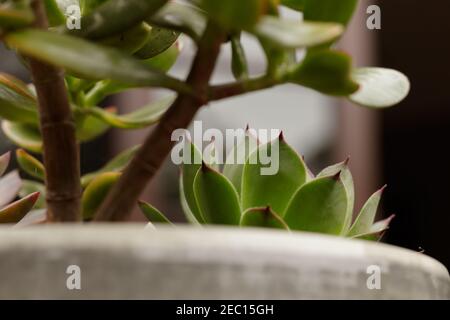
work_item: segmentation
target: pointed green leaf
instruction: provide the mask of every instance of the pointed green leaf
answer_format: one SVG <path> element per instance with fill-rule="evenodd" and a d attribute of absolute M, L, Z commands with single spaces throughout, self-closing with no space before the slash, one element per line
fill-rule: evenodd
<path fill-rule="evenodd" d="M 302 22 L 297 20 L 283 19 L 270 16 L 266 16 L 257 24 L 252 32 L 261 38 L 267 41 L 278 48 L 287 49 L 292 49 L 310 47 L 331 41 L 340 36 L 343 32 L 343 27 L 339 24 L 335 23 L 317 22 L 306 21 Z"/>
<path fill-rule="evenodd" d="M 46 207 L 45 194 L 46 196 L 46 189 L 44 184 L 38 182 L 27 180 L 22 180 L 22 186 L 19 192 L 19 198 L 23 198 L 30 194 L 35 193 L 39 193 L 40 195 L 39 199 L 36 202 L 34 208 L 37 209 L 42 209 Z"/>
<path fill-rule="evenodd" d="M 45 169 L 43 164 L 37 159 L 29 154 L 24 150 L 23 149 L 20 149 L 16 150 L 16 158 L 21 169 L 25 172 L 31 176 L 40 180 L 40 181 L 44 181 L 45 179 Z"/>
<path fill-rule="evenodd" d="M 347 55 L 340 52 L 328 50 L 310 52 L 301 63 L 288 75 L 287 80 L 300 85 L 305 86 L 325 94 L 337 96 L 347 96 L 354 93 L 358 90 L 359 85 L 351 79 L 351 73 L 352 68 L 351 63 L 351 58 Z"/>
<path fill-rule="evenodd" d="M 184 159 L 182 166 L 182 177 L 181 181 L 184 192 L 184 196 L 190 210 L 190 211 L 199 223 L 204 223 L 205 221 L 201 213 L 196 200 L 194 193 L 194 180 L 198 172 L 201 167 L 202 159 L 202 154 L 193 143 L 183 142 L 189 145 L 184 149 L 189 151 L 189 154 L 183 155 Z M 189 210 L 184 212 L 189 216 Z"/>
<path fill-rule="evenodd" d="M 16 123 L 4 120 L 2 123 L 2 129 L 7 138 L 11 140 L 15 144 L 29 151 L 37 153 L 41 153 L 43 145 L 42 140 L 40 133 L 38 129 L 32 126 L 25 124 Z"/>
<path fill-rule="evenodd" d="M 119 116 L 100 108 L 95 107 L 86 109 L 86 112 L 100 119 L 114 127 L 124 129 L 133 129 L 144 128 L 157 123 L 173 103 L 175 97 L 169 97 L 143 107 L 132 113 L 125 115 Z"/>
<path fill-rule="evenodd" d="M 334 176 L 339 173 L 346 190 L 348 202 L 346 215 L 344 229 L 343 227 L 343 232 L 345 235 L 348 231 L 351 225 L 353 217 L 353 212 L 355 199 L 355 195 L 354 182 L 352 174 L 348 165 L 349 159 L 341 163 L 325 168 L 317 177 L 317 178 Z"/>
<path fill-rule="evenodd" d="M 343 182 L 339 176 L 333 177 L 325 177 L 314 180 L 306 184 L 299 189 L 292 199 L 286 211 L 284 218 L 285 221 L 292 230 L 315 232 L 337 235 L 341 234 L 345 224 L 346 213 L 347 209 L 347 196 Z"/>
<path fill-rule="evenodd" d="M 384 220 L 378 222 L 372 225 L 367 233 L 354 236 L 351 237 L 354 238 L 372 241 L 379 241 L 387 230 L 389 229 L 389 226 L 391 222 L 395 217 L 395 215 L 391 215 L 390 217 Z"/>
<path fill-rule="evenodd" d="M 34 193 L 12 204 L 7 207 L 0 210 L 0 224 L 15 223 L 19 222 L 33 207 L 39 197 L 39 193 Z"/>
<path fill-rule="evenodd" d="M 289 228 L 282 218 L 274 212 L 272 211 L 270 207 L 265 208 L 252 208 L 245 211 L 242 216 L 240 224 L 241 226 L 250 227 L 255 227 L 272 228 L 289 230 Z"/>
<path fill-rule="evenodd" d="M 168 0 L 129 0 L 125 1 L 121 0 L 109 0 L 99 6 L 81 19 L 81 29 L 76 29 L 68 31 L 68 33 L 81 37 L 92 39 L 99 39 L 118 34 L 124 30 L 130 29 L 158 11 L 162 7 L 166 4 Z"/>
<path fill-rule="evenodd" d="M 206 146 L 203 152 L 203 161 L 211 168 L 217 171 L 219 171 L 220 167 L 218 150 L 217 149 L 214 141 L 212 142 Z"/>
<path fill-rule="evenodd" d="M 241 202 L 244 210 L 257 207 L 265 207 L 269 206 L 282 217 L 289 201 L 298 188 L 304 184 L 306 180 L 306 168 L 304 162 L 294 150 L 281 137 L 270 143 L 259 147 L 258 150 L 252 153 L 246 163 L 243 170 Z M 269 155 L 269 161 L 267 161 L 260 155 Z M 270 161 L 269 165 L 263 164 Z M 269 166 L 272 169 L 268 170 Z"/>
<path fill-rule="evenodd" d="M 169 49 L 179 38 L 179 33 L 175 31 L 163 28 L 153 27 L 151 30 L 149 37 L 147 41 L 134 55 L 139 59 L 146 60 L 155 57 Z"/>
<path fill-rule="evenodd" d="M 384 108 L 393 106 L 399 103 L 406 98 L 410 90 L 410 83 L 407 77 L 403 74 L 395 70 L 382 68 L 359 68 L 352 71 L 352 77 L 355 82 L 359 83 L 360 89 L 349 97 L 352 102 L 365 106 L 375 108 Z"/>
<path fill-rule="evenodd" d="M 151 223 L 157 223 L 172 224 L 168 218 L 166 216 L 153 206 L 148 203 L 140 201 L 139 204 L 140 209 L 142 212 Z"/>
<path fill-rule="evenodd" d="M 103 173 L 96 177 L 87 187 L 83 194 L 82 203 L 83 220 L 90 220 L 93 218 L 111 189 L 116 183 L 120 177 L 121 174 L 116 172 L 106 172 L 108 173 Z"/>
<path fill-rule="evenodd" d="M 116 156 L 102 168 L 96 172 L 88 174 L 83 176 L 81 180 L 82 186 L 85 187 L 91 183 L 96 177 L 104 173 L 111 172 L 119 172 L 123 170 L 129 163 L 141 146 L 139 145 L 133 147 L 122 152 Z"/>
<path fill-rule="evenodd" d="M 235 141 L 235 144 L 232 149 L 228 155 L 224 166 L 223 173 L 232 183 L 235 188 L 240 195 L 241 193 L 242 181 L 242 177 L 244 166 L 247 161 L 249 157 L 258 147 L 258 141 L 256 137 L 247 129 L 243 135 L 243 139 L 240 141 Z"/>
<path fill-rule="evenodd" d="M 17 171 L 14 171 L 9 173 L 0 179 L 0 208 L 5 206 L 15 199 L 22 185 L 22 182 Z"/>
<path fill-rule="evenodd" d="M 140 61 L 132 58 L 115 49 L 102 46 L 74 37 L 36 30 L 23 30 L 6 35 L 5 39 L 8 44 L 24 54 L 63 68 L 83 78 L 95 80 L 111 79 L 123 83 L 136 86 L 151 86 L 167 88 L 186 93 L 192 92 L 184 83 L 176 79 L 170 77 L 161 72 L 148 67 Z"/>
<path fill-rule="evenodd" d="M 0 177 L 4 174 L 9 164 L 11 156 L 9 151 L 8 153 L 4 154 L 0 156 Z"/>
<path fill-rule="evenodd" d="M 304 0 L 304 8 L 303 12 L 305 20 L 317 21 L 330 22 L 334 22 L 339 23 L 343 25 L 347 25 L 354 13 L 358 4 L 358 0 L 341 0 L 337 1 L 335 0 Z"/>
<path fill-rule="evenodd" d="M 241 212 L 238 195 L 232 184 L 228 180 L 225 176 L 203 164 L 201 168 L 198 172 L 194 180 L 194 192 L 197 203 L 201 213 L 207 223 L 211 224 L 230 225 L 239 225 L 241 216 Z"/>
<path fill-rule="evenodd" d="M 192 224 L 199 225 L 200 223 L 192 212 L 187 201 L 186 196 L 184 189 L 183 182 L 183 176 L 180 172 L 179 185 L 179 191 L 180 203 L 185 216 L 188 222 Z"/>
<path fill-rule="evenodd" d="M 385 187 L 373 194 L 367 201 L 361 210 L 355 221 L 346 235 L 350 236 L 350 237 L 359 235 L 369 233 L 371 228 L 374 223 L 380 202 L 383 193 L 385 189 Z"/>

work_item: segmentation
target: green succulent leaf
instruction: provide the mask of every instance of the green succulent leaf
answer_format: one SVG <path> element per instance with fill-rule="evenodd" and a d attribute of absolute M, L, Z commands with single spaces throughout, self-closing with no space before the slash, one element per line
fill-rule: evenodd
<path fill-rule="evenodd" d="M 206 146 L 203 152 L 203 161 L 211 168 L 217 171 L 221 170 L 220 169 L 219 156 L 214 140 L 211 143 Z"/>
<path fill-rule="evenodd" d="M 180 197 L 180 203 L 183 211 L 188 222 L 192 224 L 196 224 L 196 225 L 200 224 L 196 217 L 191 210 L 186 198 L 186 194 L 184 190 L 183 177 L 182 173 L 181 175 L 180 173 L 179 191 Z"/>
<path fill-rule="evenodd" d="M 194 180 L 194 192 L 197 203 L 201 213 L 207 223 L 211 224 L 228 225 L 239 225 L 241 216 L 241 209 L 239 203 L 239 198 L 237 193 L 233 186 L 225 176 L 203 164 L 196 176 Z"/>
<path fill-rule="evenodd" d="M 82 15 L 85 16 L 90 14 L 97 8 L 105 2 L 109 0 L 79 0 L 79 3 Z"/>
<path fill-rule="evenodd" d="M 240 195 L 241 193 L 242 181 L 242 177 L 245 163 L 249 157 L 258 147 L 258 141 L 248 128 L 245 132 L 244 137 L 241 141 L 237 141 L 237 143 L 232 149 L 228 155 L 225 162 L 223 173 L 232 183 L 235 188 Z"/>
<path fill-rule="evenodd" d="M 45 181 L 45 169 L 43 164 L 37 159 L 22 149 L 18 149 L 16 152 L 16 158 L 21 169 L 25 172 L 31 176 L 40 180 L 41 181 Z"/>
<path fill-rule="evenodd" d="M 265 207 L 269 206 L 277 213 L 282 216 L 292 196 L 306 181 L 306 167 L 303 161 L 295 151 L 287 144 L 282 136 L 270 143 L 260 146 L 257 151 L 252 153 L 246 163 L 243 170 L 241 198 L 243 210 L 258 207 Z M 261 155 L 270 155 L 272 168 L 268 171 L 269 165 L 265 165 Z"/>
<path fill-rule="evenodd" d="M 354 93 L 358 90 L 359 86 L 351 77 L 351 58 L 347 55 L 340 52 L 328 50 L 310 52 L 302 62 L 287 77 L 289 81 L 315 90 L 325 94 L 336 96 L 348 96 Z"/>
<path fill-rule="evenodd" d="M 174 97 L 169 97 L 143 107 L 132 113 L 120 116 L 97 107 L 86 109 L 86 112 L 92 115 L 114 127 L 124 129 L 133 129 L 144 128 L 157 123 L 166 112 L 172 104 L 174 100 Z"/>
<path fill-rule="evenodd" d="M 81 116 L 76 110 L 75 113 L 76 131 L 77 139 L 81 142 L 87 142 L 93 140 L 107 132 L 107 131 L 111 126 L 103 120 L 98 118 L 94 116 L 82 114 Z M 114 108 L 106 108 L 105 111 L 113 113 L 117 110 Z"/>
<path fill-rule="evenodd" d="M 29 5 L 29 1 L 25 0 L 17 0 L 13 1 L 9 1 L 0 3 L 0 28 L 10 29 L 11 28 L 18 28 L 25 27 L 31 25 L 34 20 L 34 16 Z"/>
<path fill-rule="evenodd" d="M 270 207 L 265 208 L 252 208 L 245 211 L 242 216 L 240 224 L 241 226 L 250 227 L 258 227 L 269 228 L 282 229 L 289 230 L 289 228 L 282 218 L 274 212 L 272 211 Z"/>
<path fill-rule="evenodd" d="M 172 224 L 168 218 L 166 216 L 153 206 L 148 203 L 140 201 L 139 204 L 140 209 L 142 212 L 151 223 L 157 223 Z"/>
<path fill-rule="evenodd" d="M 169 49 L 179 38 L 179 32 L 168 29 L 156 27 L 152 27 L 149 37 L 146 42 L 134 55 L 139 59 L 146 60 L 155 57 Z"/>
<path fill-rule="evenodd" d="M 335 39 L 341 35 L 344 29 L 341 25 L 336 23 L 316 22 L 306 21 L 302 22 L 297 20 L 287 19 L 283 19 L 271 16 L 265 16 L 254 28 L 252 32 L 262 39 L 269 42 L 272 45 L 282 49 L 292 49 L 310 47 L 325 43 Z"/>
<path fill-rule="evenodd" d="M 11 156 L 10 152 L 9 152 L 0 156 L 0 177 L 4 174 L 6 170 L 9 165 L 10 160 Z"/>
<path fill-rule="evenodd" d="M 192 93 L 186 84 L 176 79 L 170 77 L 159 71 L 148 67 L 140 61 L 132 58 L 115 49 L 102 46 L 74 37 L 36 30 L 23 30 L 6 35 L 6 42 L 11 46 L 19 50 L 19 52 L 63 68 L 83 78 L 94 80 L 99 80 L 110 79 L 122 83 L 135 86 L 149 86 L 162 87 L 185 93 Z"/>
<path fill-rule="evenodd" d="M 117 172 L 107 172 L 99 175 L 89 184 L 84 192 L 82 200 L 82 205 L 83 219 L 90 220 L 94 218 L 95 214 L 100 207 L 104 200 L 107 196 L 112 187 L 116 184 L 121 174 Z"/>
<path fill-rule="evenodd" d="M 375 108 L 384 108 L 394 106 L 406 98 L 410 90 L 410 83 L 407 77 L 403 74 L 395 70 L 382 68 L 361 68 L 353 70 L 352 75 L 353 80 L 359 84 L 360 89 L 349 97 L 351 101 L 360 105 Z"/>
<path fill-rule="evenodd" d="M 2 208 L 8 204 L 15 199 L 22 185 L 22 182 L 17 171 L 14 171 L 9 173 L 0 179 L 0 208 Z"/>
<path fill-rule="evenodd" d="M 34 206 L 39 197 L 39 193 L 34 193 L 16 202 L 11 204 L 5 208 L 0 210 L 0 224 L 9 224 L 16 223 L 23 219 L 26 215 Z"/>
<path fill-rule="evenodd" d="M 280 0 L 281 4 L 294 10 L 301 11 L 305 10 L 304 9 L 304 4 L 306 0 Z"/>
<path fill-rule="evenodd" d="M 66 18 L 64 13 L 63 13 L 58 5 L 58 1 L 56 0 L 44 0 L 44 3 L 46 11 L 50 26 L 56 26 L 61 25 L 66 23 Z M 89 1 L 93 1 L 95 0 L 91 0 Z"/>
<path fill-rule="evenodd" d="M 175 43 L 165 51 L 158 55 L 152 58 L 147 59 L 142 62 L 149 67 L 159 70 L 163 72 L 167 72 L 174 66 L 177 61 L 181 51 L 182 45 L 181 40 L 179 40 Z"/>
<path fill-rule="evenodd" d="M 248 65 L 247 60 L 244 49 L 240 40 L 240 35 L 233 35 L 231 38 L 232 60 L 232 72 L 236 80 L 244 80 L 248 79 L 249 75 Z"/>
<path fill-rule="evenodd" d="M 46 193 L 46 189 L 44 184 L 37 182 L 29 180 L 22 180 L 22 186 L 19 192 L 19 198 L 23 198 L 30 194 L 35 193 L 39 193 L 40 195 L 39 199 L 35 202 L 34 209 L 42 209 L 46 207 L 45 197 Z"/>
<path fill-rule="evenodd" d="M 343 162 L 329 167 L 324 169 L 317 177 L 319 178 L 324 177 L 331 177 L 336 175 L 340 173 L 340 177 L 345 188 L 347 195 L 347 210 L 345 218 L 345 224 L 343 230 L 344 236 L 348 231 L 351 225 L 353 217 L 353 213 L 355 198 L 354 180 L 349 167 L 349 158 L 347 160 Z"/>
<path fill-rule="evenodd" d="M 303 1 L 299 1 L 304 3 L 303 5 L 300 3 L 304 8 L 303 9 L 304 19 L 312 21 L 333 22 L 338 23 L 346 26 L 351 19 L 355 11 L 358 4 L 358 0 L 338 0 L 340 1 L 332 0 L 305 0 Z"/>
<path fill-rule="evenodd" d="M 121 0 L 108 0 L 96 8 L 89 14 L 82 17 L 81 22 L 82 28 L 68 31 L 68 33 L 81 37 L 92 39 L 100 39 L 119 34 L 124 30 L 130 29 L 146 19 L 147 17 L 152 15 L 164 6 L 168 0 L 129 0 L 125 1 Z"/>
<path fill-rule="evenodd" d="M 116 48 L 125 53 L 133 54 L 139 50 L 145 45 L 149 38 L 151 33 L 152 28 L 144 22 L 136 26 L 117 35 L 112 36 L 102 39 L 99 43 L 106 46 Z"/>
<path fill-rule="evenodd" d="M 376 216 L 382 195 L 385 189 L 385 187 L 373 194 L 367 201 L 361 210 L 355 221 L 351 227 L 347 234 L 350 238 L 358 235 L 366 234 L 371 232 L 371 228 L 375 221 Z"/>
<path fill-rule="evenodd" d="M 137 145 L 122 152 L 116 156 L 102 168 L 96 172 L 85 175 L 82 177 L 81 182 L 82 186 L 85 187 L 89 185 L 96 177 L 102 174 L 110 172 L 119 172 L 125 169 L 125 168 L 130 162 L 139 149 L 141 145 Z"/>
<path fill-rule="evenodd" d="M 339 174 L 335 176 L 319 178 L 307 183 L 301 187 L 293 197 L 289 204 L 284 217 L 285 221 L 292 230 L 315 232 L 336 235 L 341 235 L 344 228 L 348 201 L 345 186 Z"/>
<path fill-rule="evenodd" d="M 42 153 L 43 144 L 41 135 L 38 129 L 33 126 L 25 124 L 12 122 L 4 120 L 1 127 L 5 136 L 15 144 L 29 151 L 36 153 Z"/>
<path fill-rule="evenodd" d="M 395 217 L 395 215 L 391 215 L 390 217 L 384 220 L 378 222 L 371 226 L 371 227 L 368 233 L 364 234 L 357 235 L 352 237 L 353 238 L 372 241 L 379 241 L 387 230 L 389 229 L 389 226 L 391 222 Z"/>

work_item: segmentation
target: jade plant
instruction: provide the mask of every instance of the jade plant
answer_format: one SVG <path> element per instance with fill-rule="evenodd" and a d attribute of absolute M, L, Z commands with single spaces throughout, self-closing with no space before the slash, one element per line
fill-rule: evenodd
<path fill-rule="evenodd" d="M 10 75 L 0 73 L 0 109 L 1 127 L 6 137 L 22 149 L 17 152 L 18 164 L 35 181 L 28 181 L 28 185 L 41 193 L 44 199 L 48 222 L 93 221 L 122 221 L 128 218 L 141 193 L 161 166 L 173 147 L 171 135 L 174 130 L 188 127 L 200 108 L 210 102 L 289 83 L 309 88 L 326 95 L 348 99 L 358 105 L 373 108 L 390 107 L 402 101 L 409 92 L 409 80 L 398 71 L 382 68 L 355 68 L 348 54 L 335 48 L 358 4 L 358 0 L 192 0 L 180 1 L 156 0 L 0 0 L 0 39 L 8 49 L 13 50 L 29 71 L 33 83 L 27 84 Z M 310 182 L 308 176 L 301 177 L 282 194 L 282 201 L 257 201 L 265 196 L 264 191 L 255 189 L 252 196 L 247 195 L 245 185 L 240 185 L 227 175 L 235 169 L 225 166 L 224 172 L 243 201 L 241 212 L 254 207 L 256 212 L 244 212 L 243 224 L 252 224 L 255 217 L 278 217 L 294 231 L 297 227 L 286 210 L 291 195 L 301 186 L 307 189 L 325 188 L 322 184 L 344 185 L 348 195 L 335 203 L 346 207 L 345 225 L 333 227 L 333 233 L 347 233 L 353 200 L 345 177 L 350 176 L 347 169 L 337 170 L 314 182 Z M 96 172 L 80 176 L 79 145 L 97 138 L 111 128 L 130 130 L 148 127 L 157 125 L 142 144 L 124 152 Z M 167 96 L 130 114 L 120 114 L 120 106 L 102 107 L 102 102 L 110 96 L 130 89 L 143 87 L 169 89 Z M 259 41 L 267 62 L 264 74 L 250 74 L 245 45 L 241 40 L 243 32 Z M 182 49 L 181 41 L 189 37 L 197 48 L 187 79 L 176 78 L 168 72 L 176 62 Z M 229 68 L 235 79 L 229 83 L 212 85 L 210 79 L 222 49 L 232 52 L 232 61 Z M 183 184 L 184 206 L 192 211 L 192 216 L 199 222 L 211 222 L 197 212 L 193 200 L 194 180 L 184 179 Z M 297 12 L 298 18 L 287 18 L 280 12 L 283 7 Z M 358 228 L 354 235 L 372 232 L 367 226 L 369 219 L 364 218 L 364 228 Z M 203 174 L 222 178 L 204 165 Z M 232 192 L 231 188 L 221 189 L 225 184 L 220 184 L 216 192 Z M 301 170 L 307 167 L 301 161 L 293 170 Z M 242 223 L 234 219 L 233 224 Z"/>
<path fill-rule="evenodd" d="M 384 187 L 371 196 L 353 222 L 355 193 L 352 175 L 348 165 L 349 160 L 326 168 L 316 176 L 308 168 L 303 159 L 288 145 L 282 134 L 275 140 L 266 144 L 260 144 L 248 129 L 245 136 L 231 151 L 221 171 L 217 163 L 214 148 L 210 148 L 212 156 L 206 151 L 202 154 L 192 142 L 185 148 L 190 151 L 188 159 L 200 159 L 201 162 L 189 160 L 182 164 L 180 179 L 181 204 L 188 220 L 195 224 L 232 225 L 246 227 L 260 227 L 321 233 L 342 236 L 375 240 L 379 239 L 388 228 L 393 216 L 378 222 L 374 222 Z M 148 203 L 140 201 L 140 208 L 151 223 L 171 223 L 165 215 Z M 277 150 L 278 169 L 275 174 L 261 175 L 261 169 L 268 166 L 262 160 L 261 155 L 269 153 L 273 150 Z M 238 161 L 238 157 L 242 157 L 242 161 Z"/>

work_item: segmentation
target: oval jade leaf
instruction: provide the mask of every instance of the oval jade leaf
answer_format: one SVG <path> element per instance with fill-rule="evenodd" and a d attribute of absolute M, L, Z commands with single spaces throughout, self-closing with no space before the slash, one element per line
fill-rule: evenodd
<path fill-rule="evenodd" d="M 167 50 L 178 40 L 179 36 L 179 32 L 168 29 L 157 27 L 152 27 L 150 34 L 146 42 L 138 51 L 133 54 L 139 59 L 146 60 L 152 58 L 162 53 Z"/>
<path fill-rule="evenodd" d="M 289 228 L 282 218 L 274 212 L 272 211 L 270 207 L 265 208 L 252 208 L 245 211 L 242 216 L 240 224 L 241 226 L 250 227 L 258 227 L 269 228 L 282 229 L 289 230 Z"/>
<path fill-rule="evenodd" d="M 317 178 L 334 176 L 340 173 L 341 179 L 345 187 L 347 194 L 348 203 L 345 221 L 345 225 L 343 229 L 343 234 L 347 233 L 351 225 L 353 217 L 354 204 L 355 200 L 355 193 L 354 182 L 352 174 L 349 167 L 349 159 L 341 163 L 326 168 L 318 174 Z"/>
<path fill-rule="evenodd" d="M 395 70 L 383 68 L 367 68 L 361 68 L 353 70 L 352 75 L 353 80 L 359 84 L 360 89 L 348 97 L 353 102 L 360 105 L 373 108 L 385 108 L 393 106 L 404 100 L 409 93 L 410 89 L 410 83 L 408 78 L 403 74 Z"/>
<path fill-rule="evenodd" d="M 15 199 L 20 190 L 22 186 L 22 181 L 17 171 L 14 171 L 9 173 L 0 179 L 0 208 L 5 206 Z"/>
<path fill-rule="evenodd" d="M 303 61 L 294 69 L 290 73 L 287 77 L 288 81 L 310 88 L 325 94 L 336 96 L 347 96 L 353 94 L 359 89 L 359 85 L 351 77 L 352 64 L 351 57 L 344 53 L 330 50 L 321 50 L 308 53 Z"/>
<path fill-rule="evenodd" d="M 224 167 L 223 173 L 232 183 L 235 188 L 240 195 L 241 193 L 242 181 L 242 177 L 244 166 L 247 161 L 249 157 L 258 147 L 258 141 L 255 135 L 252 134 L 248 128 L 242 135 L 243 137 L 241 141 L 237 141 L 227 156 Z"/>
<path fill-rule="evenodd" d="M 74 111 L 74 115 L 76 127 L 76 135 L 77 139 L 81 142 L 86 142 L 91 141 L 107 132 L 111 127 L 110 125 L 101 119 L 90 115 L 80 115 L 80 113 L 84 111 L 81 109 L 77 109 Z M 114 113 L 116 112 L 116 108 L 105 108 L 104 110 L 107 112 Z"/>
<path fill-rule="evenodd" d="M 189 87 L 181 81 L 170 77 L 161 72 L 147 66 L 140 61 L 126 55 L 115 49 L 102 46 L 75 37 L 48 32 L 28 29 L 11 33 L 4 37 L 9 46 L 16 48 L 21 53 L 63 68 L 83 78 L 94 80 L 99 80 L 110 79 L 123 83 L 136 86 L 151 86 L 167 88 L 186 93 L 191 93 Z"/>
<path fill-rule="evenodd" d="M 168 72 L 174 66 L 177 61 L 182 49 L 182 44 L 181 40 L 179 40 L 171 46 L 167 50 L 156 56 L 143 61 L 143 63 L 149 67 L 159 70 L 163 72 Z"/>
<path fill-rule="evenodd" d="M 285 214 L 284 219 L 291 230 L 314 232 L 336 235 L 340 235 L 344 227 L 347 208 L 347 196 L 344 185 L 339 175 L 332 177 L 319 178 L 307 183 L 299 189 L 290 202 Z"/>
<path fill-rule="evenodd" d="M 91 183 L 96 177 L 104 173 L 111 172 L 119 172 L 123 170 L 130 162 L 139 149 L 141 145 L 137 145 L 130 148 L 120 153 L 111 160 L 103 167 L 99 170 L 95 172 L 87 174 L 82 177 L 81 182 L 82 186 L 85 187 Z"/>
<path fill-rule="evenodd" d="M 252 32 L 260 38 L 268 42 L 273 46 L 284 49 L 306 48 L 322 44 L 334 40 L 342 34 L 344 30 L 340 24 L 333 23 L 305 21 L 301 22 L 297 20 L 289 19 L 282 19 L 270 16 L 265 16 L 254 28 Z"/>
<path fill-rule="evenodd" d="M 140 200 L 139 205 L 140 209 L 142 212 L 151 223 L 157 223 L 172 224 L 170 221 L 166 216 L 153 206 L 148 203 L 141 201 Z"/>
<path fill-rule="evenodd" d="M 355 221 L 348 232 L 347 236 L 351 237 L 363 234 L 370 233 L 371 228 L 374 223 L 382 195 L 386 187 L 384 187 L 373 194 L 367 201 L 361 210 Z"/>
<path fill-rule="evenodd" d="M 17 123 L 4 120 L 2 123 L 2 130 L 6 137 L 10 140 L 15 144 L 29 151 L 37 153 L 42 153 L 43 144 L 41 135 L 38 129 L 33 126 L 26 124 Z"/>
<path fill-rule="evenodd" d="M 16 158 L 21 169 L 26 173 L 31 176 L 40 180 L 40 181 L 44 181 L 45 179 L 45 169 L 43 164 L 37 159 L 22 149 L 18 149 L 17 151 L 16 149 Z"/>
<path fill-rule="evenodd" d="M 132 54 L 142 48 L 148 40 L 152 29 L 149 25 L 143 22 L 136 26 L 117 35 L 112 36 L 102 39 L 99 43 L 103 45 L 111 47 L 116 48 L 123 52 Z"/>
<path fill-rule="evenodd" d="M 90 220 L 94 218 L 95 214 L 107 196 L 109 192 L 119 179 L 122 174 L 115 172 L 110 172 L 106 173 L 103 173 L 98 176 L 88 185 L 83 194 L 82 201 L 82 211 L 84 220 Z"/>
<path fill-rule="evenodd" d="M 201 213 L 205 220 L 208 224 L 231 225 L 239 225 L 241 216 L 241 209 L 239 203 L 239 198 L 237 193 L 233 186 L 225 176 L 203 164 L 197 174 L 194 180 L 194 192 L 197 203 Z"/>
<path fill-rule="evenodd" d="M 0 223 L 4 224 L 9 223 L 17 223 L 25 217 L 33 208 L 40 195 L 39 193 L 34 193 L 22 199 L 13 203 L 6 207 L 0 210 Z"/>
<path fill-rule="evenodd" d="M 125 30 L 129 29 L 143 21 L 149 16 L 155 13 L 166 4 L 169 0 L 129 0 L 125 1 L 121 0 L 109 0 L 97 7 L 87 15 L 82 17 L 80 22 L 82 27 L 81 29 L 68 30 L 68 33 L 81 37 L 92 39 L 99 39 L 118 34 Z"/>
<path fill-rule="evenodd" d="M 0 177 L 3 175 L 7 168 L 9 164 L 11 156 L 10 152 L 8 152 L 0 156 Z"/>
<path fill-rule="evenodd" d="M 294 194 L 306 181 L 306 167 L 303 161 L 295 151 L 287 144 L 282 136 L 279 138 L 272 142 L 259 147 L 258 150 L 252 153 L 246 163 L 243 170 L 242 183 L 241 199 L 243 210 L 258 207 L 265 207 L 269 206 L 282 217 L 291 198 Z M 265 163 L 265 155 L 270 155 L 271 164 L 267 165 Z M 267 170 L 270 166 L 271 170 Z"/>
<path fill-rule="evenodd" d="M 186 144 L 184 150 L 189 152 L 188 156 L 183 155 L 184 160 L 182 166 L 182 172 L 180 182 L 183 185 L 179 187 L 183 190 L 184 197 L 182 197 L 182 206 L 183 204 L 183 200 L 184 198 L 190 210 L 189 211 L 185 210 L 185 215 L 189 218 L 190 212 L 200 224 L 206 222 L 201 213 L 196 200 L 194 193 L 194 181 L 197 174 L 202 165 L 202 154 L 193 143 L 189 143 L 185 141 L 184 143 Z"/>
<path fill-rule="evenodd" d="M 156 102 L 155 102 L 143 107 L 132 113 L 125 115 L 117 115 L 106 110 L 96 107 L 86 109 L 86 112 L 98 118 L 114 127 L 124 129 L 133 129 L 144 128 L 157 123 L 170 107 L 175 99 L 174 97 L 169 97 Z"/>

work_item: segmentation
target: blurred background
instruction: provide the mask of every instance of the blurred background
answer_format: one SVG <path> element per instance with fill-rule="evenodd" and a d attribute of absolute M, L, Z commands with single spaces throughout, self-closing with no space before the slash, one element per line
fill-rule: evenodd
<path fill-rule="evenodd" d="M 337 99 L 330 99 L 309 90 L 289 85 L 213 104 L 204 108 L 196 118 L 203 121 L 203 127 L 220 129 L 243 128 L 248 124 L 253 128 L 280 129 L 284 131 L 287 141 L 301 153 L 316 173 L 325 166 L 342 161 L 351 156 L 351 166 L 355 179 L 358 211 L 369 196 L 383 185 L 388 184 L 379 218 L 395 213 L 396 217 L 384 241 L 431 255 L 450 267 L 450 155 L 447 151 L 450 135 L 450 91 L 447 86 L 450 75 L 450 42 L 446 41 L 450 27 L 450 1 L 430 0 L 425 11 L 422 2 L 403 0 L 377 2 L 369 0 L 362 0 L 358 12 L 348 32 L 341 42 L 340 47 L 353 55 L 357 66 L 380 66 L 398 69 L 408 75 L 412 83 L 412 91 L 409 97 L 397 107 L 384 111 L 368 110 Z M 149 130 L 124 131 L 113 130 L 100 139 L 81 147 L 82 172 L 89 172 L 98 168 L 114 155 L 129 147 L 140 143 Z M 168 161 L 143 196 L 176 221 L 184 221 L 178 199 L 178 169 Z M 157 90 L 134 90 L 105 101 L 104 106 L 116 105 L 123 112 L 128 112 L 165 93 Z M 13 54 L 0 47 L 0 70 L 27 80 L 27 71 L 21 68 Z M 252 72 L 256 74 L 264 70 L 265 62 L 261 49 L 253 39 L 246 38 L 245 45 Z M 183 54 L 171 73 L 179 77 L 185 76 L 194 52 L 191 43 L 185 38 Z M 230 66 L 230 50 L 225 49 L 212 81 L 219 83 L 231 80 Z M 372 4 L 378 4 L 382 11 L 382 30 L 368 30 L 366 26 L 366 8 Z M 2 152 L 13 148 L 6 139 L 0 135 L 0 148 Z M 136 211 L 133 220 L 143 220 L 140 213 Z"/>

